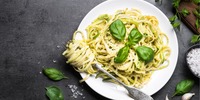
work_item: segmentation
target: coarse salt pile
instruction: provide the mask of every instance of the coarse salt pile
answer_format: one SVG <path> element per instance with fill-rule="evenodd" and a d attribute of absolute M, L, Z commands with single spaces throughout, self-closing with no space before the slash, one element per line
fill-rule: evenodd
<path fill-rule="evenodd" d="M 188 52 L 187 59 L 187 63 L 188 61 L 189 66 L 193 73 L 199 77 L 200 77 L 200 48 L 196 48 L 192 49 L 192 50 Z"/>
<path fill-rule="evenodd" d="M 80 91 L 79 91 L 77 86 L 75 85 L 68 85 L 68 86 L 71 90 L 72 94 L 72 98 L 76 98 L 75 99 L 79 97 L 80 96 L 83 98 L 81 99 L 85 99 L 85 96 L 82 95 L 84 94 Z M 83 91 L 83 90 L 82 89 L 82 91 Z"/>

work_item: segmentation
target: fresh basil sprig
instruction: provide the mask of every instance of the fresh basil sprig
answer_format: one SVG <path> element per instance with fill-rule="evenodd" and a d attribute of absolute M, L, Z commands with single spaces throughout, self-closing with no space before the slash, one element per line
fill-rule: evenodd
<path fill-rule="evenodd" d="M 124 62 L 127 58 L 129 53 L 129 48 L 130 50 L 129 46 L 124 46 L 126 47 L 121 48 L 118 53 L 117 55 L 118 56 L 114 58 L 114 62 L 116 63 L 120 63 Z"/>
<path fill-rule="evenodd" d="M 194 84 L 194 80 L 189 79 L 185 79 L 187 80 L 184 80 L 180 82 L 176 85 L 176 89 L 172 97 L 176 95 L 181 95 L 186 93 L 190 91 L 192 88 Z"/>
<path fill-rule="evenodd" d="M 125 61 L 127 59 L 129 52 L 130 47 L 129 46 L 137 44 L 142 38 L 143 37 L 141 33 L 135 28 L 133 29 L 132 29 L 128 37 L 128 42 L 126 44 L 126 46 L 125 46 L 118 51 L 117 57 L 114 58 L 114 62 L 117 63 L 121 63 Z"/>
<path fill-rule="evenodd" d="M 178 29 L 179 31 L 180 29 L 180 21 L 179 23 L 177 15 L 175 15 L 169 18 L 169 19 L 173 27 Z"/>
<path fill-rule="evenodd" d="M 52 80 L 57 81 L 61 80 L 68 77 L 64 76 L 64 74 L 58 70 L 54 68 L 45 68 L 44 70 L 43 68 L 43 73 L 49 78 Z"/>
<path fill-rule="evenodd" d="M 145 63 L 147 63 L 153 60 L 154 56 L 154 52 L 151 48 L 144 46 L 140 46 L 136 48 L 136 52 L 141 60 L 145 61 Z"/>
<path fill-rule="evenodd" d="M 112 23 L 109 27 L 109 29 L 111 33 L 114 38 L 120 41 L 124 40 L 126 32 L 126 30 L 125 26 L 121 20 L 118 19 Z"/>
<path fill-rule="evenodd" d="M 138 43 L 142 38 L 144 36 L 138 31 L 139 30 L 135 28 L 133 29 L 132 29 L 128 37 L 128 45 L 134 45 Z"/>
<path fill-rule="evenodd" d="M 191 41 L 191 43 L 195 43 L 200 42 L 200 35 L 193 35 Z"/>
<path fill-rule="evenodd" d="M 64 100 L 64 97 L 62 91 L 56 86 L 48 86 L 50 87 L 46 87 L 46 93 L 47 97 L 51 100 Z"/>

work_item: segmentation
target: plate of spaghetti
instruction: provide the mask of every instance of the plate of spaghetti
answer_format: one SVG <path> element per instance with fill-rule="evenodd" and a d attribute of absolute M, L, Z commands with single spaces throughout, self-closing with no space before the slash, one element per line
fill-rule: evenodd
<path fill-rule="evenodd" d="M 96 63 L 102 64 L 104 69 L 106 70 L 125 84 L 131 87 L 135 87 L 139 89 L 149 95 L 152 95 L 161 89 L 168 81 L 172 75 L 176 66 L 178 55 L 178 44 L 176 35 L 168 19 L 161 11 L 151 4 L 145 1 L 141 0 L 108 0 L 98 5 L 91 10 L 84 18 L 80 24 L 78 28 L 74 33 L 72 39 L 66 45 L 66 50 L 62 53 L 67 59 L 67 63 L 71 64 L 72 67 L 78 72 L 79 72 L 83 79 L 79 81 L 83 82 L 85 81 L 92 89 L 101 95 L 111 99 L 123 100 L 127 100 L 132 99 L 127 95 L 127 91 L 121 86 L 117 84 L 111 79 L 107 76 L 93 67 L 92 65 Z"/>

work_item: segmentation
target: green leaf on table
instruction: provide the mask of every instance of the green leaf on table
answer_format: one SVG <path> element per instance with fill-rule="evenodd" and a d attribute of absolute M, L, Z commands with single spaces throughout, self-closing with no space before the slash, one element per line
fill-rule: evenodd
<path fill-rule="evenodd" d="M 184 80 L 183 80 L 176 85 L 176 89 L 172 97 L 177 95 L 181 95 L 186 93 L 190 91 L 192 88 L 194 84 L 194 80 L 188 79 Z"/>
<path fill-rule="evenodd" d="M 50 87 L 46 87 L 46 94 L 49 99 L 50 100 L 64 100 L 64 97 L 62 91 L 56 86 L 48 86 Z"/>
<path fill-rule="evenodd" d="M 44 70 L 43 68 L 43 73 L 49 78 L 52 80 L 57 81 L 61 80 L 68 77 L 64 76 L 64 74 L 60 71 L 54 68 L 45 68 Z"/>
<path fill-rule="evenodd" d="M 177 15 L 175 15 L 169 18 L 169 19 L 171 23 L 173 23 L 178 19 Z"/>
<path fill-rule="evenodd" d="M 196 43 L 200 41 L 200 35 L 193 35 L 191 41 L 191 43 Z"/>
<path fill-rule="evenodd" d="M 126 32 L 126 29 L 124 23 L 120 20 L 118 19 L 116 20 L 112 23 L 111 24 L 109 27 L 110 32 L 114 38 L 120 41 L 124 40 Z"/>
<path fill-rule="evenodd" d="M 173 27 L 178 29 L 179 31 L 180 29 L 180 22 L 176 22 L 172 23 L 172 25 Z"/>
<path fill-rule="evenodd" d="M 173 0 L 172 4 L 174 8 L 178 8 L 180 3 L 180 0 Z"/>
<path fill-rule="evenodd" d="M 185 8 L 184 7 L 181 11 L 181 15 L 182 13 L 184 17 L 185 17 L 191 13 Z"/>

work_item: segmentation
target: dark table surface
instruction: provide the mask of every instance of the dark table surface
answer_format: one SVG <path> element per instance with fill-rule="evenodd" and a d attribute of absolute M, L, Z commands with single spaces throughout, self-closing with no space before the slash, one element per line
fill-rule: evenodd
<path fill-rule="evenodd" d="M 45 100 L 49 99 L 45 95 L 45 87 L 52 85 L 55 85 L 61 88 L 64 94 L 65 100 L 108 100 L 95 92 L 85 83 L 78 83 L 81 78 L 79 74 L 69 65 L 65 63 L 65 58 L 61 55 L 65 48 L 65 43 L 72 38 L 72 35 L 85 15 L 94 7 L 105 0 L 0 0 L 0 61 L 0 100 Z M 159 91 L 152 96 L 157 100 L 164 100 L 167 93 L 170 97 L 172 95 L 175 89 L 176 84 L 181 80 L 191 78 L 195 80 L 195 85 L 191 91 L 196 94 L 191 100 L 199 100 L 199 79 L 193 76 L 187 67 L 186 64 L 184 55 L 189 46 L 191 46 L 190 39 L 193 34 L 183 23 L 182 26 L 182 30 L 176 33 L 178 38 L 179 50 L 179 55 L 177 65 L 175 71 L 170 79 L 166 85 Z M 51 81 L 41 73 L 42 69 L 47 67 L 54 67 L 61 70 L 69 78 L 58 82 Z M 163 0 L 162 5 L 155 5 L 165 13 L 168 18 L 174 14 L 171 4 L 173 0 Z M 72 89 L 75 89 L 76 92 L 79 91 L 77 98 L 73 96 Z M 181 96 L 177 96 L 172 99 L 175 100 L 180 100 Z M 155 4 L 153 0 L 150 1 L 150 3 Z"/>

